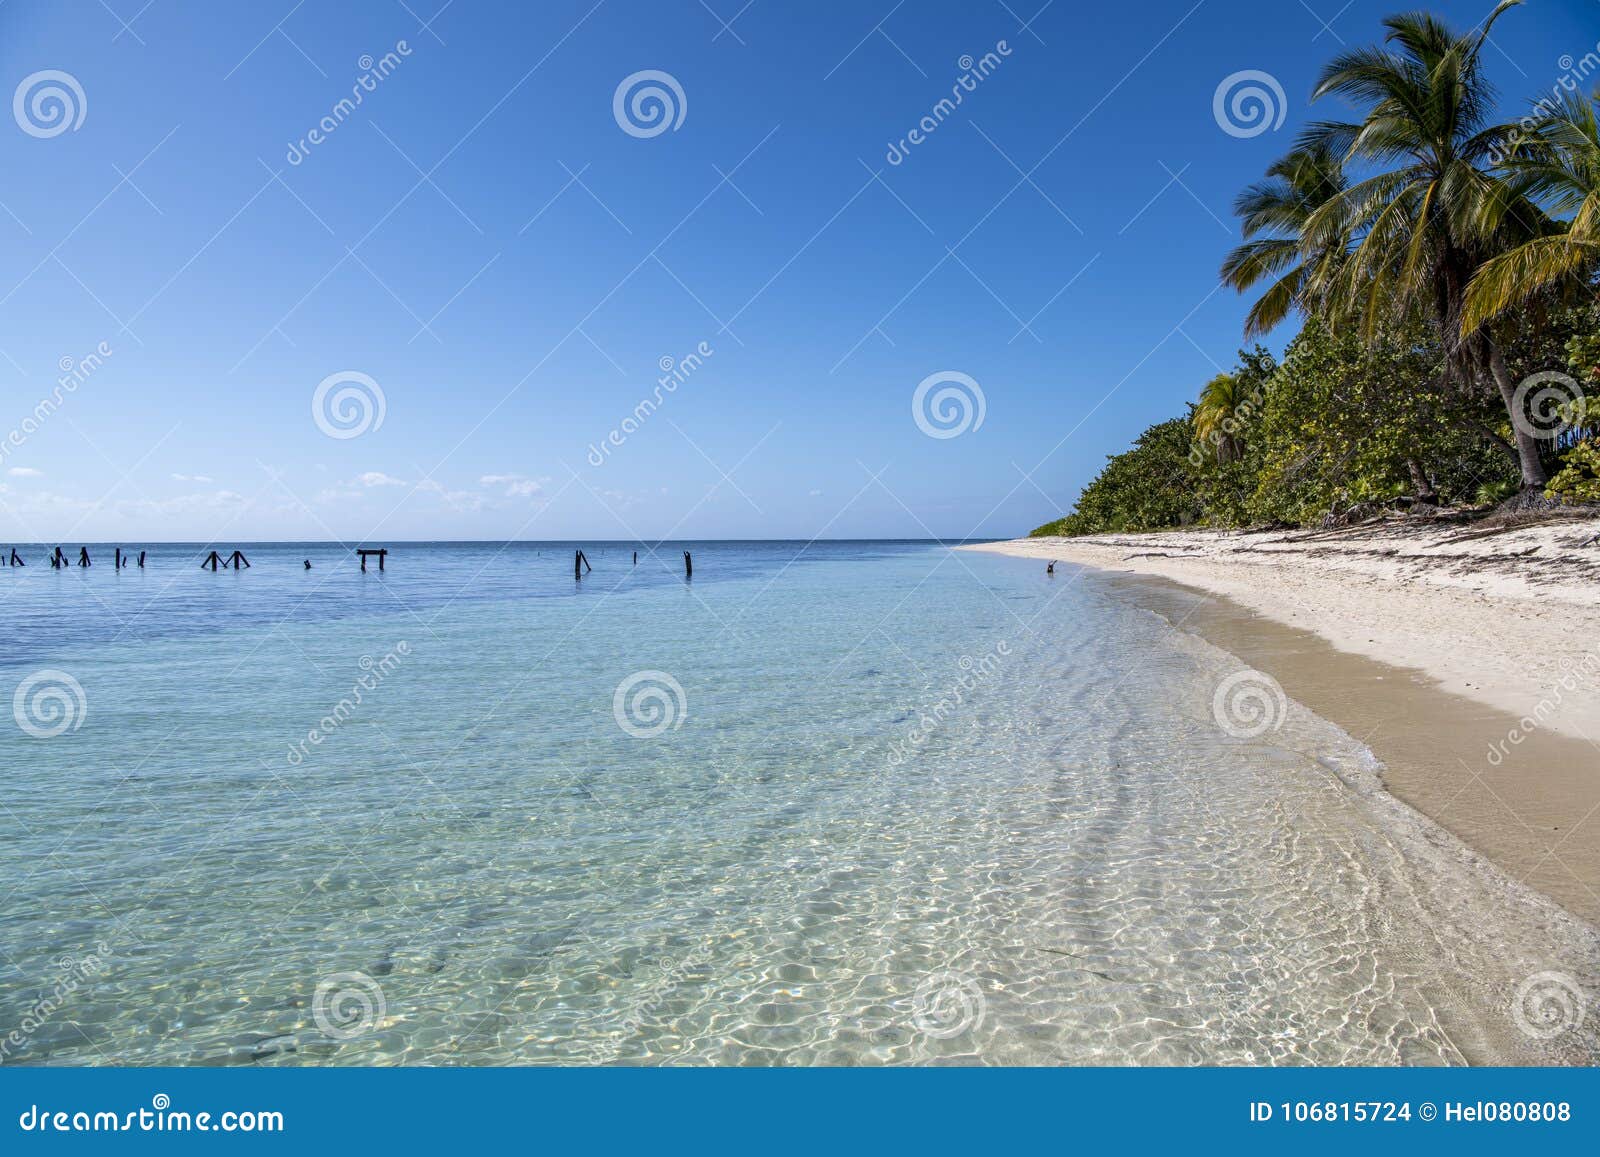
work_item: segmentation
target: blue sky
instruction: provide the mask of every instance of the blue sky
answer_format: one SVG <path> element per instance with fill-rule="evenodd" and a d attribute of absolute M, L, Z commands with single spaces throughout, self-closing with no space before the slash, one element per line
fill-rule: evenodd
<path fill-rule="evenodd" d="M 1227 206 L 1304 124 L 1314 72 L 1342 45 L 1370 42 L 1398 1 L 1153 2 L 1090 6 L 1038 0 L 781 4 L 774 0 L 612 0 L 518 4 L 465 0 L 223 3 L 194 0 L 10 0 L 0 8 L 4 92 L 27 90 L 0 132 L 0 443 L 0 539 L 51 540 L 1011 536 L 1062 512 L 1103 460 L 1233 362 L 1245 301 L 1217 288 L 1216 266 L 1237 235 Z M 1536 0 L 1501 19 L 1487 60 L 1508 107 L 1548 90 L 1600 37 L 1591 0 Z M 1219 82 L 1244 69 L 1269 73 L 1284 90 L 1283 123 L 1253 136 L 1225 133 L 1212 112 Z M 928 437 L 911 410 L 919 382 L 946 372 L 967 377 L 933 386 L 983 398 L 983 421 L 953 437 Z M 670 75 L 684 96 L 674 128 L 618 122 L 613 100 L 623 79 L 648 69 Z M 383 400 L 357 437 L 329 437 L 311 409 L 320 382 Z M 681 360 L 703 346 L 710 352 L 604 455 L 591 451 L 656 392 L 662 359 Z M 50 69 L 72 77 L 73 128 L 29 106 L 26 79 Z M 897 164 L 885 156 L 989 52 L 995 63 Z M 67 360 L 92 367 L 43 419 L 30 420 Z M 1461 26 L 1482 18 L 1489 0 L 1431 5 Z M 359 107 L 333 112 L 367 75 Z M 321 119 L 336 127 L 299 151 Z"/>

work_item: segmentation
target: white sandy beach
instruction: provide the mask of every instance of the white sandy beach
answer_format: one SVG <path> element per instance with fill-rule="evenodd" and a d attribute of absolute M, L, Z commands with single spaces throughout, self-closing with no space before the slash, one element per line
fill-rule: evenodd
<path fill-rule="evenodd" d="M 1200 531 L 1014 540 L 969 548 L 1163 577 L 1231 600 L 1269 619 L 1318 633 L 1340 650 L 1428 673 L 1443 689 L 1520 718 L 1559 693 L 1558 709 L 1541 711 L 1543 728 L 1600 744 L 1600 694 L 1559 694 L 1575 672 L 1590 688 L 1600 682 L 1600 540 L 1600 519 L 1566 521 L 1485 534 L 1486 526 L 1389 524 L 1361 530 L 1255 533 Z"/>

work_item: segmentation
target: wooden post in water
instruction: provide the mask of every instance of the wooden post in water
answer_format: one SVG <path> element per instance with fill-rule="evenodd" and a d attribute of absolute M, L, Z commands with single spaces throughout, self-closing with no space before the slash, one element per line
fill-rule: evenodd
<path fill-rule="evenodd" d="M 91 563 L 86 547 L 81 547 L 79 560 L 77 565 L 82 568 L 90 567 Z"/>
<path fill-rule="evenodd" d="M 200 568 L 205 569 L 209 568 L 215 573 L 221 564 L 221 560 L 217 552 L 213 549 L 202 563 Z"/>
<path fill-rule="evenodd" d="M 138 557 L 138 567 L 141 569 L 145 569 L 146 551 L 140 550 Z"/>
<path fill-rule="evenodd" d="M 25 566 L 26 564 L 17 553 L 14 547 L 11 552 L 10 563 L 13 566 Z"/>
<path fill-rule="evenodd" d="M 57 545 L 51 558 L 51 565 L 53 569 L 61 569 L 68 565 L 67 560 L 61 548 Z"/>
<path fill-rule="evenodd" d="M 633 553 L 633 565 L 637 566 L 638 556 L 638 552 L 635 550 Z"/>
<path fill-rule="evenodd" d="M 683 551 L 686 575 L 686 579 L 692 579 L 692 559 L 689 551 Z"/>
<path fill-rule="evenodd" d="M 592 566 L 588 561 L 583 551 L 579 548 L 575 553 L 574 566 L 575 580 L 581 580 L 585 568 L 592 572 Z"/>
<path fill-rule="evenodd" d="M 233 569 L 237 570 L 241 569 L 241 563 L 244 568 L 249 568 L 251 564 L 241 551 L 237 549 L 230 555 L 229 563 Z"/>
<path fill-rule="evenodd" d="M 369 555 L 376 555 L 378 559 L 378 569 L 381 573 L 385 570 L 386 548 L 362 548 L 357 551 L 361 561 L 360 571 L 365 574 L 367 570 L 367 559 Z"/>

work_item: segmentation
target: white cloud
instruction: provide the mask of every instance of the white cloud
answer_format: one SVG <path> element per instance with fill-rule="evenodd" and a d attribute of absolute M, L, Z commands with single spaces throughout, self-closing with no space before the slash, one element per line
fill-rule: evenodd
<path fill-rule="evenodd" d="M 388 486 L 404 486 L 408 484 L 404 481 L 378 471 L 370 471 L 359 475 L 356 481 L 361 485 L 368 488 Z"/>
<path fill-rule="evenodd" d="M 22 478 L 37 477 L 43 477 L 43 472 L 37 469 L 29 467 L 11 467 L 8 472 L 9 476 Z"/>
<path fill-rule="evenodd" d="M 214 481 L 211 477 L 203 475 L 189 475 L 178 473 L 174 473 L 170 475 L 172 480 L 182 482 L 191 482 L 201 484 L 210 484 Z"/>
<path fill-rule="evenodd" d="M 543 491 L 543 480 L 530 478 L 520 474 L 493 474 L 480 477 L 480 484 L 489 487 L 504 487 L 504 494 L 508 497 L 530 497 Z"/>

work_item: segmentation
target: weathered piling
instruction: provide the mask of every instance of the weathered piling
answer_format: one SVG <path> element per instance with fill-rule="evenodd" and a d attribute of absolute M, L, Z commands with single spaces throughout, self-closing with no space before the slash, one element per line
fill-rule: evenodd
<path fill-rule="evenodd" d="M 140 550 L 138 557 L 138 567 L 144 570 L 146 558 L 146 551 Z"/>
<path fill-rule="evenodd" d="M 1056 564 L 1055 561 L 1051 561 L 1047 566 L 1047 575 L 1054 575 L 1054 569 Z"/>
<path fill-rule="evenodd" d="M 90 556 L 87 551 L 86 547 L 81 547 L 79 558 L 77 565 L 82 568 L 88 568 L 91 564 Z"/>
<path fill-rule="evenodd" d="M 53 569 L 60 569 L 68 565 L 68 561 L 61 548 L 58 545 L 54 550 L 50 560 L 51 565 Z"/>
<path fill-rule="evenodd" d="M 216 550 L 212 550 L 201 564 L 201 569 L 209 569 L 214 572 L 218 570 L 222 562 Z"/>
<path fill-rule="evenodd" d="M 683 554 L 685 567 L 686 579 L 692 579 L 692 559 L 689 551 L 684 551 Z"/>
<path fill-rule="evenodd" d="M 11 552 L 10 563 L 13 566 L 25 566 L 26 564 L 18 554 L 14 547 Z"/>
<path fill-rule="evenodd" d="M 633 565 L 637 566 L 638 558 L 638 552 L 635 550 L 633 553 Z"/>
<path fill-rule="evenodd" d="M 249 568 L 251 564 L 241 551 L 236 549 L 229 558 L 228 563 L 233 569 L 237 570 L 241 569 L 241 563 L 243 568 Z"/>
<path fill-rule="evenodd" d="M 581 580 L 585 569 L 592 572 L 592 568 L 583 551 L 580 549 L 575 551 L 574 568 L 575 580 Z"/>
<path fill-rule="evenodd" d="M 358 548 L 357 552 L 360 557 L 360 571 L 365 574 L 367 570 L 367 559 L 369 555 L 375 555 L 378 560 L 378 570 L 382 573 L 385 569 L 385 562 L 388 548 Z"/>

